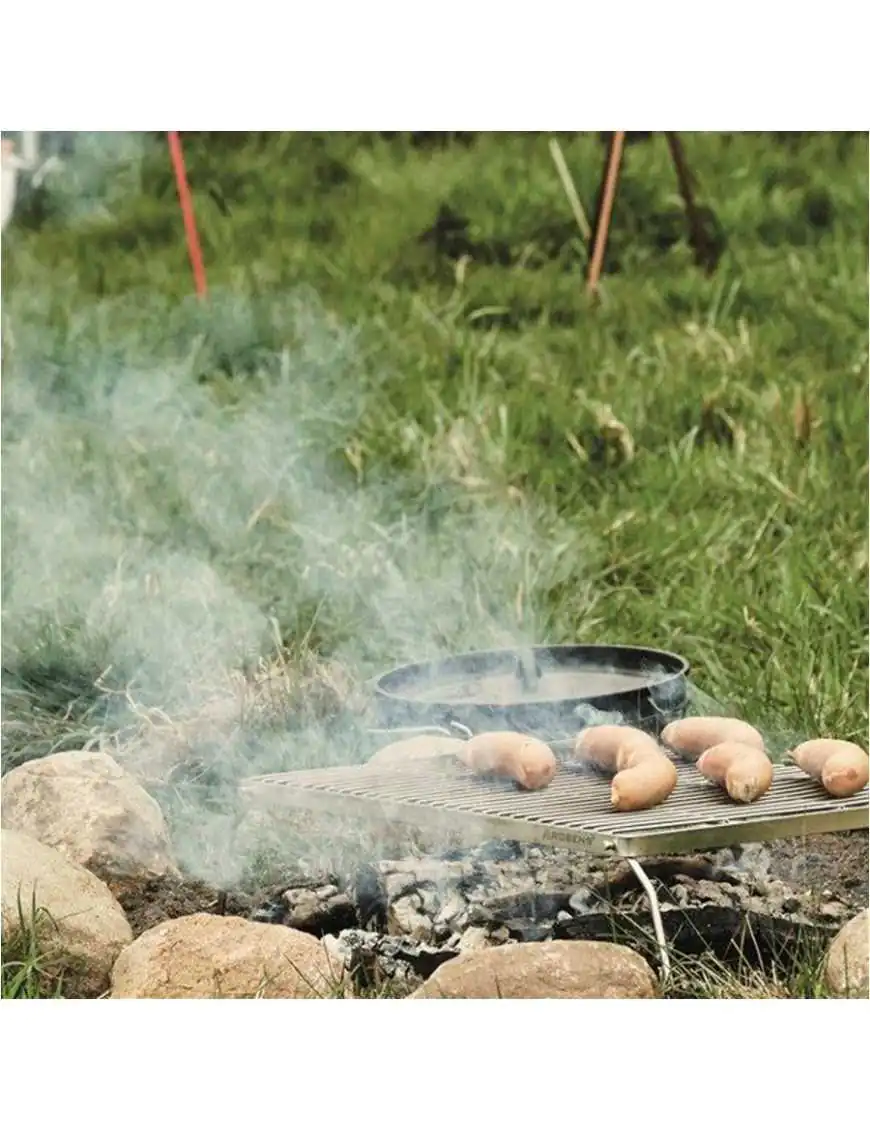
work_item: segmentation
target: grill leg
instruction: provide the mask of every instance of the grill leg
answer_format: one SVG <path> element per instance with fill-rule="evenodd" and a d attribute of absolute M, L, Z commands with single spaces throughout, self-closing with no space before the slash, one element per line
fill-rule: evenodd
<path fill-rule="evenodd" d="M 635 858 L 627 857 L 628 863 L 637 878 L 647 897 L 650 907 L 654 930 L 659 952 L 661 981 L 665 984 L 670 980 L 671 966 L 660 910 L 657 894 L 648 876 Z"/>

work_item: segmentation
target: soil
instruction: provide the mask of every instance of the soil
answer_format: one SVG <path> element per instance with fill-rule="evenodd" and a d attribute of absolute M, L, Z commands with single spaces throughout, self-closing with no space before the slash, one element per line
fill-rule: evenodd
<path fill-rule="evenodd" d="M 768 847 L 770 855 L 769 869 L 772 876 L 803 890 L 811 890 L 822 899 L 837 899 L 856 908 L 867 908 L 870 868 L 868 861 L 868 833 L 865 829 L 851 832 L 837 833 L 772 842 Z"/>
<path fill-rule="evenodd" d="M 123 890 L 116 890 L 115 894 L 127 917 L 135 937 L 165 921 L 197 913 L 236 915 L 246 917 L 257 905 L 257 899 L 242 893 L 224 893 L 198 880 L 186 878 L 174 879 L 168 877 L 149 879 L 138 884 L 127 884 Z"/>

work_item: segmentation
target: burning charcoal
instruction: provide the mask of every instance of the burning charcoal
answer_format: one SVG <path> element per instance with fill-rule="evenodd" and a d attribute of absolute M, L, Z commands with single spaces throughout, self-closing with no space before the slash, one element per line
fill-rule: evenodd
<path fill-rule="evenodd" d="M 593 891 L 587 887 L 580 887 L 570 897 L 568 901 L 569 908 L 576 914 L 580 915 L 585 914 L 592 910 L 593 903 L 597 900 Z"/>
<path fill-rule="evenodd" d="M 323 942 L 331 960 L 335 961 L 343 970 L 351 974 L 357 981 L 370 982 L 375 974 L 377 962 L 377 949 L 380 940 L 378 934 L 357 929 L 350 929 L 341 932 L 337 937 L 329 935 L 325 936 Z"/>
<path fill-rule="evenodd" d="M 445 902 L 443 902 L 435 917 L 435 923 L 449 925 L 462 916 L 466 915 L 467 909 L 466 901 L 457 893 L 455 892 L 450 894 Z"/>
<path fill-rule="evenodd" d="M 447 923 L 441 922 L 433 922 L 432 935 L 434 942 L 442 945 L 450 938 L 453 933 L 453 927 Z"/>
<path fill-rule="evenodd" d="M 460 950 L 442 947 L 435 947 L 423 944 L 416 944 L 407 940 L 402 940 L 396 952 L 396 958 L 408 966 L 415 976 L 427 978 L 445 962 L 458 955 Z"/>
<path fill-rule="evenodd" d="M 553 921 L 544 920 L 537 922 L 525 919 L 507 921 L 503 926 L 510 937 L 520 942 L 536 942 L 543 941 L 552 937 L 554 925 Z"/>
<path fill-rule="evenodd" d="M 489 932 L 486 928 L 479 926 L 470 926 L 463 932 L 458 944 L 458 951 L 461 953 L 488 948 L 491 944 Z"/>
<path fill-rule="evenodd" d="M 534 922 L 546 920 L 552 923 L 558 911 L 567 908 L 569 901 L 569 894 L 565 892 L 521 891 L 490 897 L 485 901 L 485 907 L 493 921 L 503 923 L 509 920 L 528 920 Z"/>
<path fill-rule="evenodd" d="M 426 888 L 420 888 L 419 893 L 421 900 L 421 910 L 428 916 L 433 917 L 437 914 L 440 908 L 441 902 L 436 891 L 428 887 Z"/>
<path fill-rule="evenodd" d="M 427 940 L 431 938 L 433 933 L 433 926 L 432 921 L 428 916 L 421 913 L 421 901 L 418 895 L 404 896 L 390 905 L 387 914 L 387 925 L 389 933 L 393 935 L 406 936 L 421 940 Z"/>
<path fill-rule="evenodd" d="M 358 870 L 353 883 L 353 899 L 356 905 L 360 923 L 365 928 L 374 925 L 381 928 L 385 923 L 387 900 L 380 873 L 369 865 Z"/>
<path fill-rule="evenodd" d="M 480 846 L 476 851 L 477 857 L 482 860 L 493 861 L 507 861 L 516 859 L 522 855 L 522 847 L 519 841 L 490 841 Z"/>
<path fill-rule="evenodd" d="M 488 909 L 484 907 L 481 903 L 474 903 L 469 906 L 467 914 L 467 921 L 470 926 L 480 927 L 489 925 L 492 921 L 492 916 Z"/>
<path fill-rule="evenodd" d="M 555 866 L 549 866 L 537 874 L 537 878 L 538 882 L 545 886 L 553 888 L 558 887 L 563 887 L 568 888 L 573 886 L 573 878 L 571 870 L 567 867 Z"/>
<path fill-rule="evenodd" d="M 249 916 L 250 920 L 256 922 L 280 925 L 284 923 L 288 909 L 286 904 L 281 900 L 271 900 L 263 906 L 254 910 Z"/>
<path fill-rule="evenodd" d="M 391 903 L 415 891 L 417 887 L 417 877 L 411 873 L 386 873 L 383 879 L 383 885 L 387 901 Z"/>
<path fill-rule="evenodd" d="M 836 921 L 848 917 L 851 913 L 851 909 L 839 901 L 833 900 L 820 905 L 818 913 L 820 918 L 826 921 Z"/>
<path fill-rule="evenodd" d="M 327 934 L 335 934 L 356 925 L 356 911 L 350 897 L 333 887 L 334 895 L 326 899 L 321 899 L 316 892 L 291 893 L 296 897 L 288 900 L 289 908 L 285 914 L 284 923 L 288 926 L 320 936 Z"/>
<path fill-rule="evenodd" d="M 707 880 L 701 880 L 696 883 L 695 888 L 696 895 L 702 901 L 718 906 L 733 906 L 733 901 L 730 887 L 723 886 L 718 883 Z"/>

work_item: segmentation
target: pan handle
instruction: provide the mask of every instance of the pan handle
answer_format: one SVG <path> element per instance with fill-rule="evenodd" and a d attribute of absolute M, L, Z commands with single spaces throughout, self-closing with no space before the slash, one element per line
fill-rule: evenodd
<path fill-rule="evenodd" d="M 474 736 L 474 732 L 467 726 L 458 719 L 449 714 L 444 720 L 445 727 L 451 732 L 467 741 Z"/>

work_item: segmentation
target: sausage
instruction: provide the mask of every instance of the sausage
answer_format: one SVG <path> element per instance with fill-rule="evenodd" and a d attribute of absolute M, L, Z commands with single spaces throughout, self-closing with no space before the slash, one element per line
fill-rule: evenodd
<path fill-rule="evenodd" d="M 659 751 L 651 753 L 642 753 L 634 759 L 634 764 L 616 773 L 611 784 L 611 802 L 614 810 L 621 812 L 644 810 L 662 803 L 670 796 L 677 784 L 677 771 L 670 759 Z"/>
<path fill-rule="evenodd" d="M 513 732 L 488 732 L 476 736 L 466 742 L 458 753 L 459 759 L 476 774 L 497 776 L 512 779 L 523 789 L 532 790 L 544 788 L 551 782 L 558 768 L 554 753 L 546 743 L 529 735 Z"/>
<path fill-rule="evenodd" d="M 604 771 L 614 772 L 627 768 L 627 760 L 630 751 L 645 751 L 650 754 L 662 754 L 658 744 L 650 735 L 634 727 L 615 725 L 588 726 L 576 736 L 574 747 L 575 755 L 582 760 L 587 761 Z"/>
<path fill-rule="evenodd" d="M 734 741 L 727 741 L 716 745 L 705 751 L 698 760 L 697 767 L 701 774 L 718 785 L 723 786 L 732 800 L 743 803 L 750 803 L 757 800 L 769 790 L 773 781 L 773 766 L 766 754 L 754 746 Z"/>
<path fill-rule="evenodd" d="M 650 735 L 636 728 L 616 725 L 586 727 L 576 738 L 574 748 L 577 756 L 605 771 L 615 772 L 611 785 L 611 803 L 614 810 L 626 812 L 650 808 L 660 804 L 670 796 L 677 784 L 677 771 L 673 764 Z"/>
<path fill-rule="evenodd" d="M 367 765 L 406 765 L 434 759 L 442 759 L 456 755 L 464 746 L 463 739 L 437 735 L 420 735 L 397 741 L 381 748 L 369 758 Z"/>
<path fill-rule="evenodd" d="M 662 742 L 685 760 L 695 762 L 706 750 L 725 742 L 737 742 L 764 752 L 764 740 L 761 734 L 749 724 L 736 718 L 712 716 L 681 719 L 667 725 L 662 732 Z"/>
<path fill-rule="evenodd" d="M 866 752 L 857 744 L 833 739 L 815 739 L 801 744 L 790 752 L 790 759 L 810 776 L 821 783 L 823 787 L 831 796 L 842 798 L 853 796 L 868 784 L 870 761 Z"/>

